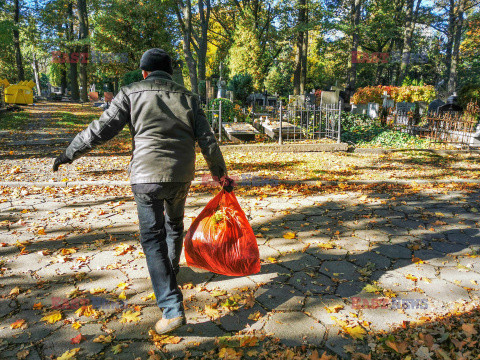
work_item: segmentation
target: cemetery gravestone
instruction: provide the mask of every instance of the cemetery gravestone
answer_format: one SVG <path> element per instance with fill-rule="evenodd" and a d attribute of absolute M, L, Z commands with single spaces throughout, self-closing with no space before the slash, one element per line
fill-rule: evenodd
<path fill-rule="evenodd" d="M 446 103 L 439 99 L 435 99 L 437 100 L 433 100 L 428 106 L 428 114 L 438 114 L 438 110 L 440 106 L 445 105 L 445 104 Z"/>
<path fill-rule="evenodd" d="M 378 118 L 379 116 L 379 104 L 377 103 L 368 103 L 367 111 L 367 115 L 371 118 Z"/>
<path fill-rule="evenodd" d="M 413 103 L 404 102 L 400 102 L 396 104 L 396 110 L 397 114 L 400 113 L 406 113 L 414 110 L 415 104 Z"/>
<path fill-rule="evenodd" d="M 340 92 L 332 91 L 322 91 L 321 96 L 321 103 L 322 105 L 327 104 L 338 104 L 339 100 L 340 100 L 339 93 Z"/>

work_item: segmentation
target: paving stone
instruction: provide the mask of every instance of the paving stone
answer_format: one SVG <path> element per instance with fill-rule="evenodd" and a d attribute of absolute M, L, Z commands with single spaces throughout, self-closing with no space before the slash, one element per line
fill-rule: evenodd
<path fill-rule="evenodd" d="M 434 250 L 441 252 L 445 254 L 456 254 L 460 255 L 461 254 L 466 250 L 468 251 L 465 245 L 446 242 L 438 242 L 434 241 L 430 243 L 430 245 Z"/>
<path fill-rule="evenodd" d="M 308 272 L 308 274 L 304 272 L 297 272 L 289 279 L 289 284 L 305 294 L 307 291 L 313 294 L 320 294 L 331 289 L 334 285 L 330 278 L 321 274 L 316 273 L 312 272 Z"/>
<path fill-rule="evenodd" d="M 363 253 L 352 255 L 349 259 L 354 262 L 357 266 L 361 267 L 365 267 L 368 263 L 374 264 L 374 269 L 387 269 L 390 267 L 391 263 L 390 259 L 384 256 L 377 252 L 375 248 L 370 252 Z"/>
<path fill-rule="evenodd" d="M 306 344 L 318 345 L 322 344 L 326 329 L 324 325 L 317 322 L 303 313 L 298 311 L 293 312 L 277 313 L 272 314 L 265 324 L 265 331 L 268 333 L 273 333 L 279 338 L 281 342 L 288 346 L 296 346 Z"/>
<path fill-rule="evenodd" d="M 446 268 L 440 268 L 440 278 L 460 286 L 474 289 L 479 291 L 480 287 L 480 273 L 475 272 L 468 269 L 469 268 L 463 268 L 450 267 Z"/>
<path fill-rule="evenodd" d="M 339 316 L 346 314 L 352 310 L 350 306 L 346 304 L 346 302 L 339 297 L 332 295 L 314 295 L 306 298 L 304 308 L 304 312 L 310 315 L 317 320 L 328 327 L 337 324 L 332 318 L 332 313 L 327 312 L 325 308 L 330 307 L 337 305 L 343 306 L 343 309 L 338 311 Z"/>
<path fill-rule="evenodd" d="M 320 260 L 315 257 L 310 255 L 306 253 L 297 252 L 293 253 L 287 254 L 279 258 L 280 263 L 290 269 L 294 271 L 299 271 L 308 268 L 317 266 L 320 264 Z"/>
<path fill-rule="evenodd" d="M 148 359 L 149 355 L 149 351 L 154 351 L 159 352 L 151 342 L 136 341 L 128 342 L 125 341 L 120 343 L 127 345 L 122 349 L 122 352 L 116 354 L 112 351 L 112 347 L 119 343 L 114 343 L 108 347 L 105 353 L 105 359 L 117 360 L 131 360 L 140 358 L 141 359 Z"/>
<path fill-rule="evenodd" d="M 255 294 L 256 301 L 269 310 L 294 310 L 298 311 L 301 310 L 303 305 L 305 296 L 299 291 L 288 285 L 277 284 L 279 285 L 270 284 L 258 288 Z"/>
<path fill-rule="evenodd" d="M 128 282 L 128 277 L 119 270 L 98 270 L 96 271 L 92 271 L 88 273 L 88 277 L 78 282 L 77 285 L 82 288 L 89 290 L 93 288 L 104 288 L 109 291 L 117 289 L 117 284 L 124 282 Z"/>
<path fill-rule="evenodd" d="M 376 251 L 378 251 L 383 255 L 388 257 L 392 259 L 411 259 L 412 253 L 409 249 L 403 246 L 397 245 L 386 245 L 381 247 L 380 249 L 376 249 Z"/>
<path fill-rule="evenodd" d="M 284 283 L 290 276 L 290 270 L 287 269 L 274 263 L 272 264 L 267 263 L 262 265 L 259 273 L 253 275 L 249 275 L 248 278 L 255 282 L 258 286 L 260 284 L 277 283 Z"/>
<path fill-rule="evenodd" d="M 28 351 L 28 355 L 25 357 L 21 357 L 22 359 L 29 360 L 39 360 L 43 358 L 41 356 L 37 349 L 33 346 L 22 344 L 21 344 L 12 349 L 4 350 L 3 351 L 0 347 L 0 358 L 3 359 L 19 359 L 21 355 L 23 355 L 25 351 Z"/>
<path fill-rule="evenodd" d="M 205 288 L 209 291 L 217 289 L 221 289 L 230 292 L 235 293 L 233 292 L 238 292 L 245 289 L 245 288 L 254 289 L 258 286 L 256 283 L 247 277 L 231 277 L 223 275 L 217 275 L 207 282 Z"/>
<path fill-rule="evenodd" d="M 422 281 L 417 282 L 417 286 L 424 291 L 426 295 L 435 299 L 442 302 L 446 303 L 453 302 L 461 300 L 469 300 L 470 298 L 467 291 L 461 287 L 453 284 L 445 280 L 433 279 L 430 283 L 426 283 Z"/>
<path fill-rule="evenodd" d="M 22 343 L 28 343 L 35 342 L 44 338 L 61 326 L 61 323 L 49 324 L 40 320 L 43 315 L 37 311 L 31 310 L 24 310 L 8 319 L 7 323 L 1 325 L 9 325 L 0 327 L 0 338 L 8 339 L 8 342 L 17 344 Z M 11 329 L 10 324 L 19 319 L 25 319 L 28 325 L 27 329 Z"/>
<path fill-rule="evenodd" d="M 221 325 L 224 330 L 231 332 L 237 332 L 243 330 L 261 330 L 266 320 L 265 316 L 267 313 L 262 307 L 257 304 L 255 304 L 252 308 L 246 309 L 243 307 L 238 310 L 230 312 L 226 315 L 222 316 L 219 320 Z M 253 317 L 258 315 L 261 317 L 257 320 L 249 319 L 249 317 Z"/>
<path fill-rule="evenodd" d="M 45 357 L 56 356 L 60 356 L 65 352 L 76 347 L 80 347 L 82 356 L 92 356 L 98 354 L 103 349 L 104 345 L 100 343 L 93 342 L 92 340 L 101 334 L 106 335 L 101 329 L 102 324 L 91 323 L 83 325 L 80 329 L 76 330 L 69 325 L 63 326 L 42 340 L 42 352 Z M 70 340 L 80 334 L 85 337 L 85 341 L 82 341 L 81 344 L 72 344 Z"/>
<path fill-rule="evenodd" d="M 363 240 L 359 238 L 353 237 L 342 237 L 340 238 L 335 240 L 335 244 L 342 249 L 346 250 L 352 253 L 358 252 L 362 252 L 370 250 L 370 244 L 368 240 Z"/>
<path fill-rule="evenodd" d="M 279 238 L 276 238 L 268 240 L 267 245 L 273 248 L 283 254 L 283 253 L 294 252 L 300 252 L 306 247 L 305 243 L 298 239 L 289 239 Z"/>
<path fill-rule="evenodd" d="M 327 261 L 323 262 L 319 270 L 321 272 L 328 276 L 337 278 L 341 280 L 344 279 L 350 280 L 354 278 L 358 278 L 357 267 L 351 263 L 347 261 L 342 260 L 340 261 Z"/>
<path fill-rule="evenodd" d="M 259 245 L 259 249 L 260 257 L 263 261 L 264 260 L 270 257 L 272 257 L 276 258 L 280 256 L 280 252 L 277 250 L 269 246 L 265 245 Z"/>
<path fill-rule="evenodd" d="M 120 323 L 122 312 L 119 312 L 117 319 L 112 320 L 107 323 L 107 328 L 115 331 L 115 336 L 117 340 L 146 339 L 148 338 L 148 331 L 154 328 L 155 324 L 162 316 L 160 309 L 156 306 L 148 306 L 141 309 L 141 320 L 137 322 Z M 124 312 L 132 309 L 125 309 Z"/>
<path fill-rule="evenodd" d="M 346 281 L 348 282 L 343 282 L 338 285 L 336 290 L 335 291 L 335 295 L 339 296 L 343 298 L 347 298 L 358 295 L 367 284 L 365 282 L 357 281 Z"/>
<path fill-rule="evenodd" d="M 471 244 L 480 244 L 480 230 L 476 229 L 468 229 L 466 230 L 451 230 L 446 233 L 447 237 L 450 242 L 459 244 L 463 244 L 467 246 Z M 478 214 L 477 217 L 478 220 Z"/>
<path fill-rule="evenodd" d="M 362 309 L 362 313 L 361 318 L 371 323 L 370 328 L 374 331 L 391 331 L 393 327 L 403 324 L 403 320 L 404 321 L 410 320 L 408 316 L 403 310 L 399 311 L 388 308 L 388 309 L 377 308 L 375 309 Z"/>

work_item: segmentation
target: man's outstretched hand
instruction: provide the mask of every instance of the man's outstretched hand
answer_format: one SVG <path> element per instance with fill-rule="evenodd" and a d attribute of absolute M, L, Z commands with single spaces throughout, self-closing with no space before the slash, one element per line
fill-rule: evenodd
<path fill-rule="evenodd" d="M 65 152 L 64 152 L 55 159 L 53 166 L 53 172 L 59 171 L 58 170 L 59 166 L 65 164 L 73 162 L 66 156 Z"/>

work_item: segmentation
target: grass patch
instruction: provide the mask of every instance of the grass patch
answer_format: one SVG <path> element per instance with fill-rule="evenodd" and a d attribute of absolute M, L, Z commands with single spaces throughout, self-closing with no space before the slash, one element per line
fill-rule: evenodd
<path fill-rule="evenodd" d="M 22 130 L 27 128 L 31 121 L 31 119 L 28 113 L 23 111 L 17 112 L 8 112 L 0 115 L 0 130 Z"/>

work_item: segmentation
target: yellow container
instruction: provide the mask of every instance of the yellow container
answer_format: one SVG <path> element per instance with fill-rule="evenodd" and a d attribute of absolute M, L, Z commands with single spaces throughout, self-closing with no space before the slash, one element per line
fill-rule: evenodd
<path fill-rule="evenodd" d="M 33 87 L 36 84 L 32 81 L 22 81 L 18 84 L 6 87 L 5 92 L 5 102 L 11 104 L 21 104 L 26 105 L 33 104 Z"/>

